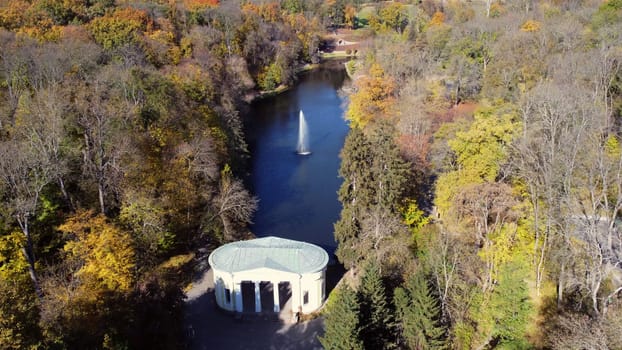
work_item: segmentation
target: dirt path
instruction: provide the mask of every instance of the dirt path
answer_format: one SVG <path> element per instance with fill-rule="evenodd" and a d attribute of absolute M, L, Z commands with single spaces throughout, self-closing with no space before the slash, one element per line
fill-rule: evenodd
<path fill-rule="evenodd" d="M 185 323 L 184 327 L 188 338 L 188 349 L 209 349 L 213 350 L 224 349 L 302 349 L 322 349 L 317 337 L 323 333 L 323 320 L 319 318 L 303 323 L 297 324 L 273 316 L 245 316 L 240 318 L 219 309 L 215 302 L 213 288 L 213 279 L 211 269 L 209 269 L 193 283 L 192 288 L 186 292 L 185 311 Z"/>

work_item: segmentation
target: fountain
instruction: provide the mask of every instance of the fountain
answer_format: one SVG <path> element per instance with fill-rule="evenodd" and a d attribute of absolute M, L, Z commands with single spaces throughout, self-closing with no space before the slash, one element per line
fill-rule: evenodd
<path fill-rule="evenodd" d="M 302 110 L 300 110 L 299 117 L 299 129 L 297 149 L 297 153 L 300 155 L 308 155 L 311 153 L 309 149 L 308 140 L 308 131 L 305 118 Z"/>

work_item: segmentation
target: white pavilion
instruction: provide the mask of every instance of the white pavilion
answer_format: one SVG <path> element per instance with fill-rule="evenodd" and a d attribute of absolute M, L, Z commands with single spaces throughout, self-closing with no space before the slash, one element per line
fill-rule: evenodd
<path fill-rule="evenodd" d="M 319 309 L 325 298 L 325 275 L 329 255 L 320 247 L 309 243 L 274 237 L 265 237 L 244 241 L 232 242 L 219 247 L 210 254 L 208 261 L 213 271 L 216 302 L 220 308 L 234 312 L 280 312 L 291 297 L 291 312 L 309 313 Z"/>

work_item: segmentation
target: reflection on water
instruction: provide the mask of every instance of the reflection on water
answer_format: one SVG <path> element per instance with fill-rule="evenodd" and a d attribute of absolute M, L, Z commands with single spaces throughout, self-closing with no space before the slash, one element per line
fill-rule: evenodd
<path fill-rule="evenodd" d="M 336 246 L 333 236 L 333 224 L 338 218 L 341 207 L 337 199 L 337 191 L 342 181 L 338 178 L 339 156 L 348 128 L 343 118 L 344 104 L 338 93 L 346 78 L 343 66 L 324 67 L 301 75 L 299 84 L 283 94 L 254 103 L 246 119 L 246 134 L 251 154 L 251 167 L 248 182 L 251 189 L 260 201 L 251 230 L 259 237 L 272 235 L 315 243 L 333 252 Z M 296 154 L 299 114 L 300 109 L 304 112 L 309 132 L 310 155 L 302 156 Z"/>

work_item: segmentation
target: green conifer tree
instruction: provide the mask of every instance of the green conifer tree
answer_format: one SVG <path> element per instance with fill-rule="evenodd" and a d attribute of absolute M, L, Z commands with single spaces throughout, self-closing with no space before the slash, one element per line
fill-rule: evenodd
<path fill-rule="evenodd" d="M 528 288 L 524 280 L 525 272 L 521 270 L 521 265 L 511 262 L 501 266 L 499 273 L 499 278 L 498 283 L 493 292 L 491 298 L 490 303 L 487 309 L 494 322 L 493 337 L 499 339 L 499 348 L 514 349 L 527 349 L 531 347 L 525 336 L 528 322 L 533 311 L 533 306 L 530 301 Z"/>
<path fill-rule="evenodd" d="M 402 330 L 402 337 L 404 341 L 410 349 L 445 349 L 447 346 L 445 339 L 446 331 L 439 323 L 440 311 L 436 301 L 431 294 L 428 283 L 423 273 L 419 272 L 411 276 L 405 283 L 405 289 L 397 288 L 394 297 L 394 301 L 397 312 L 398 321 Z"/>
<path fill-rule="evenodd" d="M 338 247 L 336 254 L 340 261 L 348 268 L 352 267 L 352 263 L 357 260 L 357 254 L 356 250 L 357 240 L 360 230 L 360 216 L 359 209 L 361 205 L 365 205 L 371 201 L 372 195 L 366 183 L 370 176 L 371 159 L 372 155 L 369 143 L 363 133 L 360 129 L 352 129 L 346 138 L 345 143 L 340 155 L 341 159 L 341 166 L 339 172 L 344 181 L 339 190 L 338 197 L 343 206 L 339 221 L 335 223 L 334 232 Z"/>
<path fill-rule="evenodd" d="M 320 342 L 325 350 L 360 350 L 364 349 L 363 344 L 359 337 L 360 330 L 359 323 L 359 305 L 354 291 L 346 285 L 346 286 L 339 289 L 328 307 L 324 322 L 324 328 L 325 332 L 323 336 L 319 337 Z"/>
<path fill-rule="evenodd" d="M 339 192 L 339 199 L 343 206 L 340 219 L 335 225 L 335 238 L 338 243 L 337 257 L 348 269 L 364 258 L 371 241 L 364 241 L 366 229 L 363 224 L 363 220 L 370 217 L 369 213 L 376 213 L 377 218 L 383 218 L 397 212 L 397 208 L 405 193 L 407 186 L 406 180 L 409 169 L 408 164 L 400 157 L 399 150 L 394 141 L 394 128 L 388 123 L 379 122 L 372 126 L 367 134 L 357 128 L 350 129 L 340 156 L 342 160 L 339 174 L 344 180 Z M 378 241 L 387 236 L 394 233 L 390 230 L 386 230 L 378 234 L 366 235 Z M 383 226 L 379 221 L 376 226 Z"/>
<path fill-rule="evenodd" d="M 358 292 L 361 312 L 360 313 L 361 337 L 366 349 L 381 349 L 388 348 L 392 344 L 391 337 L 393 322 L 390 309 L 386 299 L 386 294 L 377 262 L 373 261 L 367 265 L 361 280 L 361 284 Z"/>

